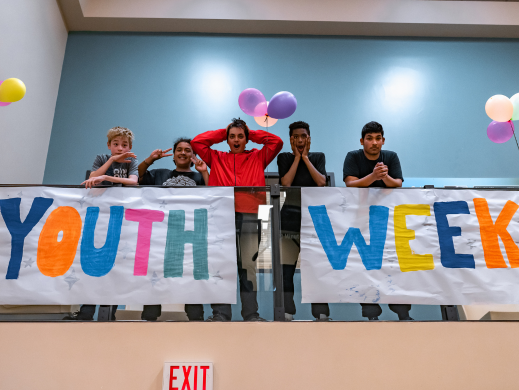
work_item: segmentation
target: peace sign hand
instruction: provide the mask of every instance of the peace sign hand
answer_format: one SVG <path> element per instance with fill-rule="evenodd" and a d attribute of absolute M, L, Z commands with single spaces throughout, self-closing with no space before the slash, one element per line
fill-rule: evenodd
<path fill-rule="evenodd" d="M 193 156 L 192 158 L 191 156 L 191 160 L 195 165 L 195 169 L 199 172 L 201 173 L 207 171 L 207 166 L 205 162 L 195 156 Z"/>
<path fill-rule="evenodd" d="M 149 157 L 153 161 L 155 161 L 160 159 L 164 157 L 173 156 L 173 154 L 166 153 L 172 150 L 172 148 L 166 149 L 168 150 L 157 149 L 152 152 Z"/>

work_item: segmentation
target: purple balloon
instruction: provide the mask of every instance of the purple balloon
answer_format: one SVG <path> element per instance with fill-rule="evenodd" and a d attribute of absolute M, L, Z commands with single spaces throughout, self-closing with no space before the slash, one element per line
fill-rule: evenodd
<path fill-rule="evenodd" d="M 502 143 L 506 142 L 513 136 L 514 132 L 514 125 L 512 121 L 502 122 L 492 121 L 487 129 L 487 135 L 490 140 L 495 143 Z"/>
<path fill-rule="evenodd" d="M 245 114 L 255 117 L 264 116 L 267 111 L 267 104 L 266 100 L 264 96 L 259 90 L 252 88 L 248 88 L 240 93 L 238 102 L 240 107 Z"/>
<path fill-rule="evenodd" d="M 282 91 L 275 94 L 270 101 L 268 107 L 268 115 L 273 118 L 278 119 L 284 119 L 290 117 L 295 111 L 297 107 L 297 101 L 295 97 L 292 93 L 286 91 Z"/>
<path fill-rule="evenodd" d="M 11 104 L 10 102 L 0 102 L 0 107 L 3 106 L 7 106 Z M 1 81 L 0 79 L 0 86 L 3 82 L 2 79 Z"/>

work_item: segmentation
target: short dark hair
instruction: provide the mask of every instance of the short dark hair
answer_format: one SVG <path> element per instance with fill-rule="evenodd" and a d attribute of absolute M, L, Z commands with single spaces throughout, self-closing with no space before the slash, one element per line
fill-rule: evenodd
<path fill-rule="evenodd" d="M 373 121 L 370 122 L 364 125 L 362 129 L 362 139 L 364 139 L 367 134 L 370 133 L 381 133 L 382 136 L 384 136 L 384 131 L 382 125 L 377 122 Z"/>
<path fill-rule="evenodd" d="M 308 135 L 310 135 L 310 128 L 309 124 L 303 121 L 298 121 L 289 125 L 289 136 L 291 137 L 294 130 L 297 129 L 303 128 L 304 129 L 307 131 Z"/>
<path fill-rule="evenodd" d="M 227 132 L 227 140 L 229 139 L 229 135 L 230 129 L 235 127 L 243 129 L 247 141 L 248 143 L 249 137 L 249 129 L 245 121 L 244 121 L 239 118 L 233 118 L 231 123 L 228 125 L 226 130 Z"/>
<path fill-rule="evenodd" d="M 181 143 L 184 142 L 190 144 L 192 139 L 184 137 L 180 137 L 175 140 L 173 148 L 173 155 L 175 152 L 176 148 L 180 142 Z M 190 166 L 192 167 L 195 164 L 191 162 Z M 174 162 L 174 157 L 173 160 Z"/>

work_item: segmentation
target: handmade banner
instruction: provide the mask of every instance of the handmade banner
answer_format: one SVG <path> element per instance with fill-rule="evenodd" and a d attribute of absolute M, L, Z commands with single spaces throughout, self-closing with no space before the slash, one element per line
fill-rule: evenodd
<path fill-rule="evenodd" d="M 0 304 L 162 304 L 185 303 L 235 303 L 237 271 L 233 188 L 137 188 L 125 187 L 85 189 L 78 188 L 22 187 L 1 187 L 0 192 Z"/>
<path fill-rule="evenodd" d="M 340 302 L 412 304 L 519 304 L 519 247 L 519 192 L 512 191 L 410 189 L 302 188 L 301 265 L 303 302 Z"/>

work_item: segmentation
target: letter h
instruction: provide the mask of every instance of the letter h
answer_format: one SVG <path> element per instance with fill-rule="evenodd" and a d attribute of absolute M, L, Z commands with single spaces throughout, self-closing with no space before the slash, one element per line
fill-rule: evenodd
<path fill-rule="evenodd" d="M 164 277 L 183 277 L 184 250 L 184 244 L 191 243 L 193 248 L 194 280 L 205 280 L 209 279 L 208 266 L 208 232 L 207 209 L 195 209 L 194 214 L 194 231 L 185 231 L 185 211 L 181 210 L 170 210 L 168 220 L 168 229 L 164 260 Z"/>

